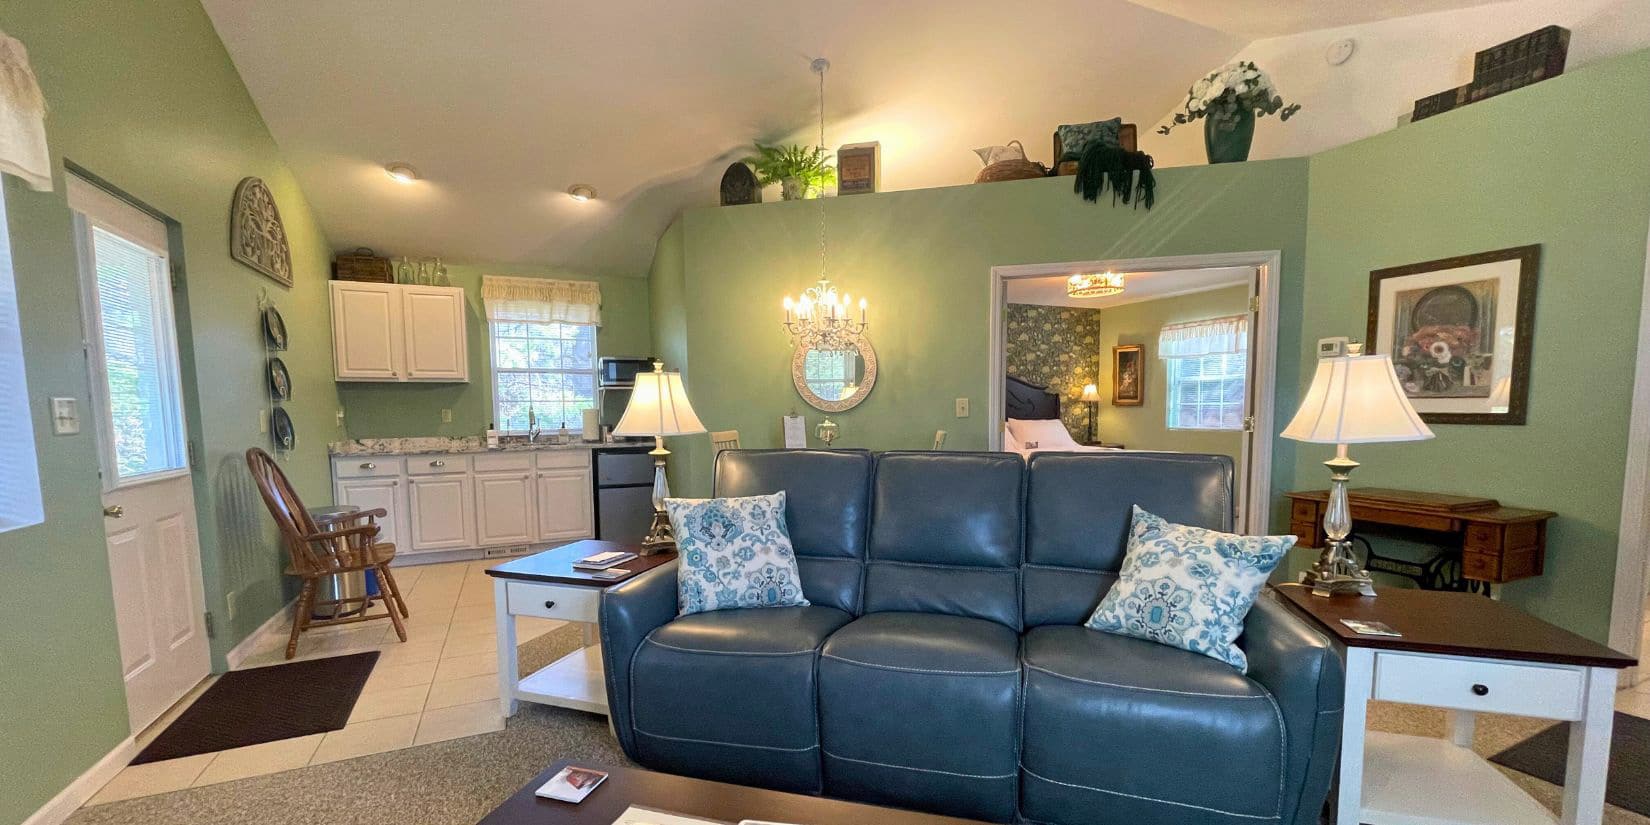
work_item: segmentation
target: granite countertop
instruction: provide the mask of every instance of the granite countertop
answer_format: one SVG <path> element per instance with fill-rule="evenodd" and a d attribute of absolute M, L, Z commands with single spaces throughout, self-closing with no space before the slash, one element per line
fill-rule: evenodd
<path fill-rule="evenodd" d="M 549 436 L 542 436 L 538 442 L 529 442 L 523 437 L 508 437 L 501 440 L 501 446 L 493 448 L 487 446 L 484 438 L 479 436 L 452 437 L 366 438 L 328 443 L 328 453 L 332 456 L 396 455 L 508 452 L 529 451 L 580 450 L 618 447 L 645 446 L 646 442 L 618 442 L 611 444 L 576 441 L 566 444 L 553 444 L 548 441 Z"/>

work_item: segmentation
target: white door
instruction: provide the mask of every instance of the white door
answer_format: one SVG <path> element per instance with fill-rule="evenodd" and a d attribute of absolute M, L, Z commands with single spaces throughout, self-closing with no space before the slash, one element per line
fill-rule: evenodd
<path fill-rule="evenodd" d="M 414 550 L 433 550 L 466 548 L 474 546 L 473 536 L 474 530 L 471 478 L 468 474 L 409 476 L 409 506 L 411 545 Z"/>
<path fill-rule="evenodd" d="M 480 473 L 475 474 L 475 490 L 478 533 L 478 545 L 483 547 L 527 543 L 534 540 L 534 506 L 533 473 L 524 470 Z"/>
<path fill-rule="evenodd" d="M 400 546 L 399 527 L 401 520 L 399 501 L 400 481 L 397 477 L 363 477 L 338 480 L 338 503 L 357 506 L 364 510 L 384 509 L 387 515 L 377 520 L 380 532 L 376 541 Z"/>
<path fill-rule="evenodd" d="M 107 546 L 122 668 L 132 732 L 145 728 L 209 674 L 210 661 L 178 360 L 166 227 L 160 220 L 71 175 L 68 179 L 69 202 L 75 213 L 86 351 L 91 375 L 92 423 L 98 438 Z"/>
<path fill-rule="evenodd" d="M 537 478 L 539 538 L 545 541 L 586 538 L 593 535 L 591 472 L 586 469 L 540 470 Z"/>
<path fill-rule="evenodd" d="M 400 353 L 401 313 L 400 298 L 395 285 L 334 280 L 331 284 L 331 300 L 336 378 L 340 380 L 396 381 L 400 376 Z"/>
<path fill-rule="evenodd" d="M 405 377 L 410 380 L 464 381 L 468 377 L 465 307 L 463 289 L 442 287 L 402 286 L 406 365 Z"/>

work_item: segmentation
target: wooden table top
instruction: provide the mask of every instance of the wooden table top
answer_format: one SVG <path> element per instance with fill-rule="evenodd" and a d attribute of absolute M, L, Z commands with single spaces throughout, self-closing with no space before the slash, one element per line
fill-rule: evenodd
<path fill-rule="evenodd" d="M 1468 521 L 1502 523 L 1544 521 L 1558 516 L 1553 511 L 1501 506 L 1495 499 L 1377 488 L 1353 488 L 1348 490 L 1348 502 L 1351 507 L 1423 513 Z M 1310 490 L 1289 492 L 1284 494 L 1289 499 L 1328 502 L 1329 490 Z"/>
<path fill-rule="evenodd" d="M 745 818 L 812 825 L 982 825 L 979 821 L 954 818 L 696 779 L 631 768 L 609 767 L 565 760 L 557 761 L 477 824 L 483 825 L 610 825 L 631 805 L 734 824 Z M 573 804 L 538 798 L 533 792 L 569 763 L 606 771 L 611 775 L 581 803 Z"/>
<path fill-rule="evenodd" d="M 670 551 L 650 556 L 643 556 L 621 563 L 618 568 L 630 571 L 629 575 L 617 579 L 596 578 L 588 571 L 573 569 L 573 562 L 597 553 L 609 551 L 640 552 L 639 546 L 594 540 L 581 540 L 570 544 L 511 560 L 485 570 L 488 575 L 500 578 L 546 583 L 569 584 L 605 588 L 624 581 L 677 558 L 676 552 Z"/>
<path fill-rule="evenodd" d="M 1402 588 L 1382 588 L 1375 597 L 1351 595 L 1313 596 L 1309 588 L 1296 583 L 1274 586 L 1295 607 L 1346 646 L 1593 667 L 1624 668 L 1636 665 L 1634 658 L 1543 621 L 1483 595 Z M 1341 618 L 1384 622 L 1403 635 L 1399 637 L 1359 635 L 1340 622 Z"/>

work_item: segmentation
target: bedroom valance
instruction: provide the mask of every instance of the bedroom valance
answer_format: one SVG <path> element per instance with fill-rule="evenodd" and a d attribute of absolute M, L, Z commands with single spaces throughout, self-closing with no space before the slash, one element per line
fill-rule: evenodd
<path fill-rule="evenodd" d="M 484 276 L 482 287 L 483 302 L 489 320 L 578 323 L 600 325 L 601 292 L 597 282 L 494 276 Z"/>
<path fill-rule="evenodd" d="M 44 99 L 22 43 L 0 32 L 0 171 L 17 176 L 36 191 L 50 191 L 52 187 L 51 160 L 47 149 L 44 122 L 46 108 Z"/>
<path fill-rule="evenodd" d="M 1247 314 L 1229 316 L 1169 325 L 1162 328 L 1159 339 L 1158 352 L 1160 358 L 1168 359 L 1200 357 L 1215 354 L 1227 354 L 1246 351 L 1248 342 L 1249 322 Z"/>

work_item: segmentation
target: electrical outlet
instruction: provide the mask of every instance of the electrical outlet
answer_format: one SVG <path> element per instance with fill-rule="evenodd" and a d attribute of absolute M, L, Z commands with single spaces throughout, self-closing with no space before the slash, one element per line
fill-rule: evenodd
<path fill-rule="evenodd" d="M 259 433 L 266 434 L 269 432 L 270 424 L 270 411 L 266 409 L 259 412 Z"/>
<path fill-rule="evenodd" d="M 440 412 L 441 423 L 452 423 L 453 417 L 451 409 L 447 409 L 443 408 Z"/>
<path fill-rule="evenodd" d="M 345 419 L 345 412 L 342 408 L 335 411 L 335 426 L 341 429 L 344 425 Z"/>
<path fill-rule="evenodd" d="M 226 617 L 229 622 L 234 622 L 237 612 L 237 595 L 235 591 L 230 591 L 225 595 L 226 607 Z"/>
<path fill-rule="evenodd" d="M 81 432 L 81 424 L 77 399 L 73 397 L 54 397 L 50 399 L 54 435 L 73 435 Z"/>
<path fill-rule="evenodd" d="M 966 418 L 970 416 L 969 399 L 964 397 L 955 399 L 955 416 L 958 418 Z"/>

